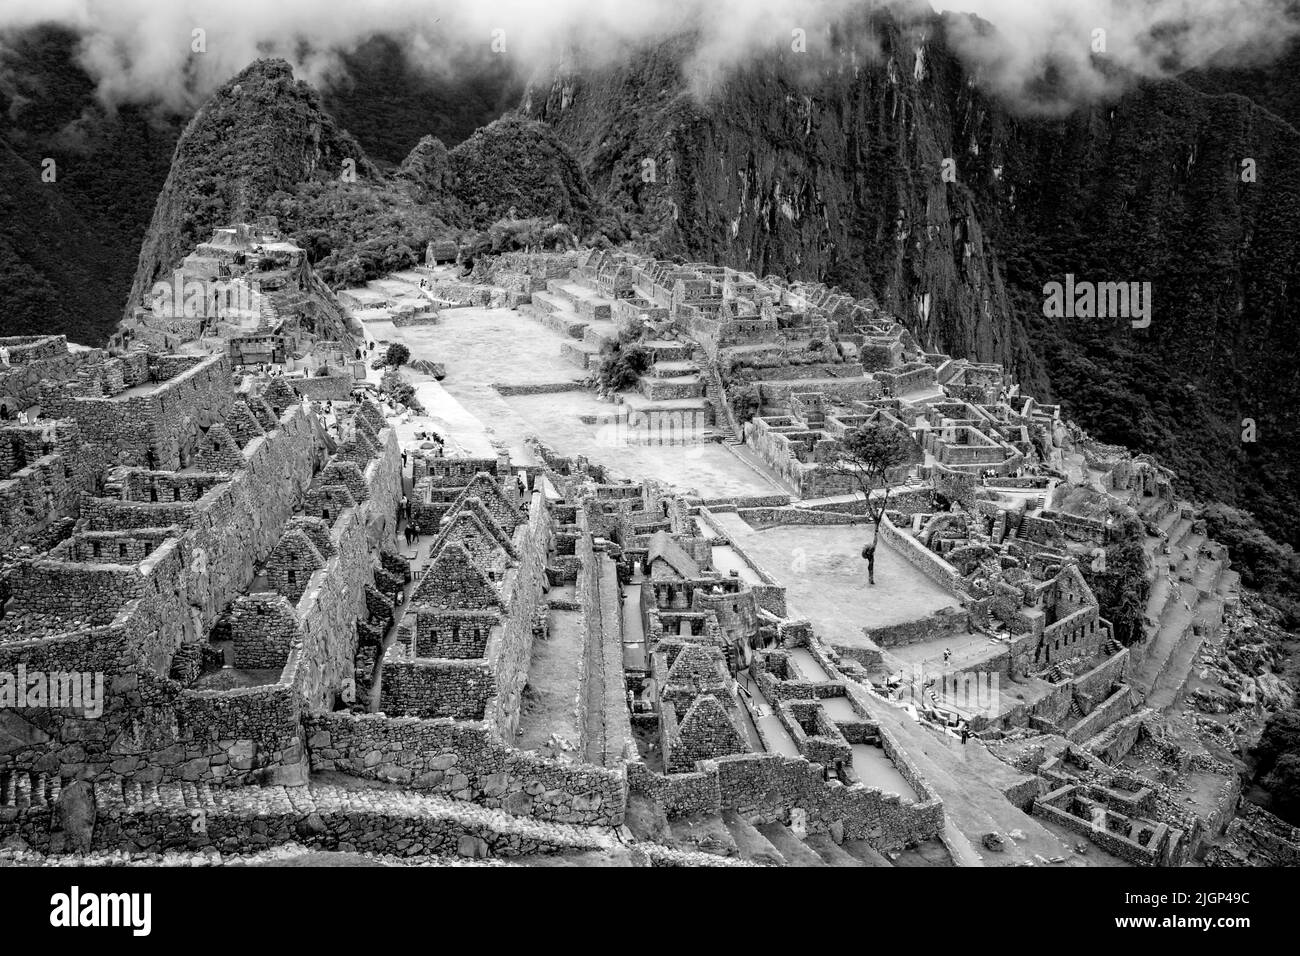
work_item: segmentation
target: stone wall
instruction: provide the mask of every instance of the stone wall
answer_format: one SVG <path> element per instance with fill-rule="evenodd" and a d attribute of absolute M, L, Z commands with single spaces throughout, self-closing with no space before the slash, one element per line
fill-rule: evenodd
<path fill-rule="evenodd" d="M 63 382 L 75 378 L 77 371 L 103 362 L 107 356 L 101 349 L 91 349 L 82 351 L 54 353 L 20 364 L 14 362 L 14 354 L 11 354 L 11 366 L 0 369 L 0 401 L 16 400 L 18 409 L 23 409 L 41 403 L 41 381 Z M 10 411 L 16 410 L 11 404 Z"/>
<path fill-rule="evenodd" d="M 935 639 L 948 635 L 966 633 L 969 625 L 969 615 L 961 608 L 944 608 L 924 618 L 903 623 L 872 628 L 863 628 L 863 633 L 879 647 L 897 647 Z"/>
<path fill-rule="evenodd" d="M 396 659 L 384 662 L 380 707 L 386 713 L 398 716 L 431 717 L 436 715 L 466 720 L 482 720 L 493 689 L 492 668 L 487 660 Z"/>
<path fill-rule="evenodd" d="M 141 775 L 148 779 L 181 779 L 244 782 L 269 773 L 291 773 L 304 759 L 297 741 L 298 695 L 291 683 L 298 671 L 293 653 L 279 684 L 231 691 L 192 691 L 165 677 L 180 642 L 202 640 L 223 608 L 252 581 L 256 563 L 266 558 L 311 476 L 315 429 L 307 416 L 297 406 L 286 411 L 274 432 L 254 439 L 243 451 L 246 467 L 190 505 L 118 502 L 119 509 L 101 508 L 96 520 L 111 526 L 113 517 L 131 516 L 133 525 L 140 514 L 182 508 L 189 512 L 189 529 L 153 551 L 146 566 L 108 572 L 138 584 L 116 588 L 109 622 L 45 638 L 0 643 L 0 669 L 13 669 L 21 662 L 31 669 L 103 672 L 108 693 L 104 715 L 96 721 L 53 712 L 26 718 L 42 737 L 39 746 L 17 745 L 0 753 L 0 767 L 48 766 L 53 760 L 66 776 Z M 91 575 L 113 566 L 90 565 Z M 47 589 L 53 593 L 64 586 L 50 581 Z M 105 617 L 102 605 L 94 616 Z"/>
<path fill-rule="evenodd" d="M 285 379 L 297 394 L 314 401 L 348 401 L 357 383 L 352 376 L 345 374 L 332 374 L 324 376 L 293 377 Z"/>
<path fill-rule="evenodd" d="M 89 471 L 84 458 L 77 450 L 81 434 L 75 422 L 61 421 L 56 424 L 56 440 L 51 453 L 37 457 L 16 470 L 0 469 L 0 555 L 14 554 L 19 546 L 41 540 L 63 519 L 78 517 L 80 507 L 80 492 L 85 488 Z"/>
<path fill-rule="evenodd" d="M 488 716 L 503 739 L 512 740 L 518 725 L 521 692 L 526 681 L 532 656 L 534 631 L 545 609 L 546 569 L 553 538 L 553 524 L 543 496 L 535 492 L 529 504 L 528 520 L 516 528 L 512 540 L 520 561 L 506 595 L 507 611 L 501 627 L 489 644 L 487 655 L 493 666 L 494 688 Z"/>
<path fill-rule="evenodd" d="M 359 716 L 341 712 L 311 715 L 307 718 L 309 751 L 313 770 L 336 770 L 367 779 L 394 782 L 418 791 L 433 792 L 549 821 L 616 826 L 622 824 L 627 785 L 624 773 L 591 765 L 562 762 L 519 751 L 502 743 L 488 724 L 459 722 L 448 719 L 391 718 L 381 714 Z"/>
<path fill-rule="evenodd" d="M 244 669 L 283 669 L 287 663 L 292 646 L 299 638 L 298 621 L 290 604 L 283 595 L 262 593 L 239 596 L 232 604 L 230 630 L 235 652 L 234 666 Z"/>
<path fill-rule="evenodd" d="M 879 527 L 881 536 L 887 540 L 903 558 L 940 586 L 955 594 L 959 594 L 961 590 L 962 578 L 954 567 L 938 555 L 926 548 L 922 543 L 905 531 L 899 530 L 886 515 Z"/>
<path fill-rule="evenodd" d="M 92 849 L 160 852 L 214 850 L 231 854 L 292 843 L 327 851 L 381 853 L 419 858 L 454 856 L 473 858 L 615 850 L 618 844 L 607 830 L 522 819 L 497 811 L 431 796 L 382 791 L 361 795 L 344 787 L 318 783 L 293 791 L 276 785 L 219 791 L 168 784 L 140 791 L 115 781 L 96 785 L 93 798 L 98 811 Z M 32 841 L 37 849 L 49 849 L 47 832 L 44 840 Z"/>
<path fill-rule="evenodd" d="M 227 418 L 232 404 L 231 369 L 227 355 L 198 359 L 193 357 L 149 355 L 149 375 L 154 387 L 142 386 L 138 393 L 86 398 L 65 390 L 46 390 L 41 397 L 52 417 L 72 417 L 80 423 L 88 451 L 105 464 L 122 463 L 176 471 L 196 453 L 202 430 Z"/>
<path fill-rule="evenodd" d="M 1099 703 L 1072 727 L 1067 730 L 1066 737 L 1073 741 L 1085 741 L 1113 722 L 1130 714 L 1133 707 L 1133 693 L 1127 684 L 1122 684 L 1108 697 Z"/>

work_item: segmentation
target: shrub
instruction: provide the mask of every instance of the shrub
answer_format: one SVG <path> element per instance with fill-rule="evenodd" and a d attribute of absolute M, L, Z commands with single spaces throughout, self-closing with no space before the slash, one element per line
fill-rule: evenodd
<path fill-rule="evenodd" d="M 747 383 L 731 390 L 730 403 L 738 422 L 743 423 L 750 421 L 759 410 L 761 406 L 761 399 L 758 386 L 753 383 Z"/>
<path fill-rule="evenodd" d="M 620 341 L 608 342 L 602 350 L 600 362 L 596 377 L 597 383 L 607 390 L 617 391 L 633 387 L 644 372 L 651 366 L 651 353 L 641 346 Z"/>
<path fill-rule="evenodd" d="M 416 413 L 423 413 L 424 409 L 417 399 L 414 386 L 401 375 L 395 367 L 391 367 L 381 376 L 380 389 L 392 402 L 404 405 Z"/>

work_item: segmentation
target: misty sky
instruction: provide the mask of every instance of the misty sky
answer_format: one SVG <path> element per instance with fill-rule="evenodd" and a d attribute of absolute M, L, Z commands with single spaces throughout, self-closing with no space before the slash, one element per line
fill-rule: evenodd
<path fill-rule="evenodd" d="M 736 63 L 789 43 L 793 28 L 805 29 L 810 53 L 825 36 L 826 23 L 873 4 L 873 0 L 381 0 L 358 3 L 309 0 L 0 0 L 0 31 L 54 21 L 81 34 L 80 63 L 96 81 L 104 102 L 147 101 L 189 108 L 258 56 L 279 55 L 291 61 L 301 79 L 328 86 L 343 70 L 337 54 L 381 33 L 399 40 L 412 64 L 436 72 L 476 56 L 504 55 L 526 75 L 554 64 L 562 53 L 578 47 L 586 63 L 620 55 L 626 44 L 666 36 L 694 23 L 700 30 L 698 53 L 686 70 L 714 77 Z M 1104 30 L 1105 56 L 1128 72 L 1149 77 L 1208 63 L 1268 59 L 1295 34 L 1296 24 L 1285 14 L 1285 0 L 935 0 L 934 9 L 977 14 L 998 26 L 994 35 L 958 26 L 951 40 L 970 68 L 997 92 L 1015 100 L 1049 61 L 1068 76 L 1078 100 L 1107 92 L 1107 82 L 1091 63 L 1096 29 Z M 203 54 L 191 52 L 195 29 L 205 30 Z M 893 5 L 914 8 L 919 0 Z"/>

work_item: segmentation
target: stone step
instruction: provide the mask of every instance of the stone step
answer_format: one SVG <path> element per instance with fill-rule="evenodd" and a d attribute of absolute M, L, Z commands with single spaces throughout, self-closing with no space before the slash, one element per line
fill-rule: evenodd
<path fill-rule="evenodd" d="M 1195 632 L 1196 613 L 1194 607 L 1191 612 L 1171 620 L 1169 627 L 1162 640 L 1158 637 L 1157 645 L 1153 649 L 1153 655 L 1147 666 L 1140 669 L 1142 691 L 1149 696 L 1158 685 L 1165 681 L 1188 645 L 1197 641 Z"/>
<path fill-rule="evenodd" d="M 641 376 L 638 385 L 640 392 L 652 401 L 676 400 L 703 397 L 705 393 L 704 382 L 697 376 L 690 376 L 670 378 L 659 378 L 648 376 Z"/>
<path fill-rule="evenodd" d="M 611 325 L 603 324 L 598 327 L 593 325 L 588 325 L 583 334 L 583 343 L 594 347 L 598 350 L 603 348 L 609 343 L 617 341 L 617 330 Z"/>
<path fill-rule="evenodd" d="M 1218 586 L 1224 567 L 1223 562 L 1213 558 L 1202 558 L 1200 563 L 1193 575 L 1193 583 L 1200 595 L 1206 597 L 1217 591 Z"/>
<path fill-rule="evenodd" d="M 653 378 L 674 378 L 686 376 L 698 377 L 700 370 L 697 364 L 688 360 L 678 361 L 660 360 L 656 359 L 650 373 Z"/>
<path fill-rule="evenodd" d="M 1169 611 L 1170 605 L 1182 601 L 1182 586 L 1176 579 L 1170 580 L 1171 573 L 1166 565 L 1157 568 L 1145 611 L 1149 626 L 1148 630 L 1150 634 L 1154 634 L 1163 619 Z"/>
<path fill-rule="evenodd" d="M 784 865 L 786 860 L 779 850 L 756 828 L 744 819 L 734 810 L 724 810 L 722 816 L 723 821 L 735 841 L 739 856 L 750 861 L 767 865 Z"/>
<path fill-rule="evenodd" d="M 796 837 L 784 824 L 778 823 L 760 824 L 757 828 L 780 853 L 785 859 L 788 865 L 804 867 L 818 867 L 827 865 L 822 857 Z"/>
<path fill-rule="evenodd" d="M 1205 642 L 1215 634 L 1222 623 L 1223 602 L 1216 598 L 1208 598 L 1200 601 L 1196 607 L 1196 616 L 1185 637 L 1174 650 L 1154 683 L 1146 700 L 1146 705 L 1159 710 L 1166 710 L 1174 706 L 1181 696 L 1190 677 L 1196 658 Z"/>
<path fill-rule="evenodd" d="M 565 341 L 560 348 L 561 356 L 568 362 L 582 369 L 593 368 L 598 364 L 600 350 L 584 341 Z"/>
<path fill-rule="evenodd" d="M 703 853 L 723 858 L 733 858 L 739 855 L 739 847 L 729 828 L 719 813 L 706 813 L 674 818 L 668 823 L 674 844 L 684 851 Z"/>
<path fill-rule="evenodd" d="M 1204 556 L 1200 553 L 1207 543 L 1207 536 L 1201 532 L 1189 531 L 1177 545 L 1176 547 L 1186 556 L 1187 560 L 1194 561 Z"/>
<path fill-rule="evenodd" d="M 581 341 L 589 323 L 568 311 L 549 311 L 545 308 L 537 305 L 521 306 L 520 311 L 561 335 Z M 534 293 L 535 300 L 544 293 Z"/>
<path fill-rule="evenodd" d="M 893 866 L 890 860 L 864 840 L 846 840 L 842 846 L 843 850 L 860 861 L 866 866 L 877 867 L 888 867 Z"/>
<path fill-rule="evenodd" d="M 688 362 L 693 365 L 698 364 L 691 361 L 692 349 L 691 344 L 665 340 L 651 340 L 644 343 L 646 347 L 652 350 L 655 361 L 676 362 Z"/>
<path fill-rule="evenodd" d="M 1186 535 L 1190 530 L 1193 522 L 1188 518 L 1180 516 L 1168 533 L 1168 541 L 1172 550 Z"/>
<path fill-rule="evenodd" d="M 531 302 L 532 306 L 545 313 L 571 312 L 570 303 L 560 295 L 550 291 L 545 292 L 539 291 L 533 294 Z"/>
<path fill-rule="evenodd" d="M 868 865 L 835 844 L 831 836 L 825 833 L 807 835 L 803 841 L 808 847 L 816 852 L 828 866 L 837 867 L 862 867 Z"/>

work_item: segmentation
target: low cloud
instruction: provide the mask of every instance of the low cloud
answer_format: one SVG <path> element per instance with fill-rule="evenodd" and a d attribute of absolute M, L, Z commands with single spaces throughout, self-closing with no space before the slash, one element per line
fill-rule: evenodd
<path fill-rule="evenodd" d="M 79 58 L 105 103 L 151 102 L 189 109 L 258 56 L 280 56 L 293 63 L 298 77 L 324 87 L 343 77 L 342 54 L 381 34 L 399 41 L 412 65 L 435 72 L 466 68 L 482 58 L 504 56 L 526 76 L 576 53 L 585 67 L 624 56 L 630 45 L 661 40 L 691 29 L 696 33 L 696 54 L 684 65 L 695 88 L 705 94 L 732 67 L 779 43 L 788 49 L 794 28 L 805 30 L 809 52 L 826 41 L 832 24 L 881 4 L 856 0 L 551 0 L 373 0 L 364 4 L 315 0 L 42 0 L 0 0 L 0 32 L 54 22 L 80 35 Z M 1026 105 L 1076 101 L 1109 93 L 1132 76 L 1162 76 L 1206 64 L 1268 60 L 1296 35 L 1296 19 L 1286 0 L 1113 0 L 938 0 L 933 8 L 951 13 L 951 41 L 975 74 L 993 90 Z M 890 3 L 895 10 L 929 13 L 924 3 Z M 1097 29 L 1105 30 L 1105 54 L 1093 56 Z M 195 53 L 197 29 L 205 52 Z"/>

